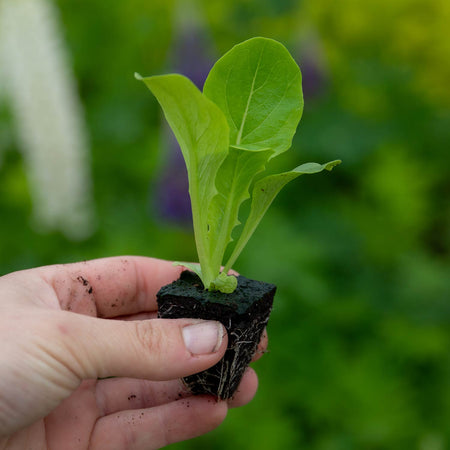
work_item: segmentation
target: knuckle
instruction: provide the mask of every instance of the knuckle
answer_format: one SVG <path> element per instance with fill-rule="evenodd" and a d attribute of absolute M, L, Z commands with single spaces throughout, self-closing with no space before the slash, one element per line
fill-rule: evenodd
<path fill-rule="evenodd" d="M 140 347 L 140 349 L 146 352 L 159 353 L 163 350 L 163 341 L 164 341 L 161 329 L 155 325 L 152 321 L 148 321 L 142 321 L 136 322 L 135 327 L 135 332 L 138 344 Z"/>

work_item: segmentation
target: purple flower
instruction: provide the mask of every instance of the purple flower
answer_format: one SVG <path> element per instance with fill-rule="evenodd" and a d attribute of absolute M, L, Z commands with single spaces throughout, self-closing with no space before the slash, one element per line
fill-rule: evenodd
<path fill-rule="evenodd" d="M 184 225 L 189 225 L 191 222 L 191 209 L 190 200 L 188 192 L 188 183 L 187 172 L 181 151 L 171 130 L 166 127 L 163 132 L 167 134 L 166 147 L 165 151 L 170 152 L 166 164 L 157 180 L 154 192 L 154 206 L 159 217 L 167 221 Z"/>
<path fill-rule="evenodd" d="M 307 38 L 300 46 L 300 50 L 298 51 L 301 70 L 302 72 L 302 79 L 303 91 L 305 100 L 313 99 L 321 96 L 325 93 L 328 82 L 328 75 L 324 58 L 324 55 L 317 37 L 313 35 Z"/>

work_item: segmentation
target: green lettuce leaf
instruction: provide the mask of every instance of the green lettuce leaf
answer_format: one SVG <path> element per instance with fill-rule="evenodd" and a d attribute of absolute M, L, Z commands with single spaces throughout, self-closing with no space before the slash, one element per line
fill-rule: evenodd
<path fill-rule="evenodd" d="M 223 293 L 230 294 L 236 289 L 238 283 L 236 277 L 232 275 L 228 275 L 224 272 L 221 272 L 218 276 L 212 283 L 209 290 L 218 290 Z"/>
<path fill-rule="evenodd" d="M 269 207 L 275 198 L 284 186 L 291 181 L 301 175 L 318 173 L 324 170 L 330 171 L 337 165 L 341 163 L 341 160 L 335 160 L 324 164 L 312 163 L 306 163 L 299 166 L 291 171 L 267 176 L 256 182 L 253 191 L 250 212 L 238 241 L 230 257 L 225 266 L 224 271 L 228 271 L 234 263 L 252 235 Z"/>
<path fill-rule="evenodd" d="M 202 93 L 187 78 L 175 74 L 143 78 L 137 75 L 148 87 L 156 97 L 180 145 L 187 167 L 195 237 L 200 264 L 179 263 L 198 273 L 206 289 L 230 293 L 237 287 L 236 277 L 227 274 L 258 225 L 270 205 L 283 186 L 296 177 L 331 169 L 341 161 L 336 160 L 322 165 L 314 163 L 304 164 L 289 172 L 266 176 L 264 172 L 268 161 L 289 149 L 303 110 L 302 77 L 298 66 L 284 46 L 277 41 L 258 37 L 237 45 L 216 62 L 207 79 Z M 250 211 L 225 267 L 221 270 L 225 253 L 232 240 L 233 231 L 239 224 L 239 214 L 243 203 L 251 197 Z"/>
<path fill-rule="evenodd" d="M 202 274 L 201 267 L 199 263 L 181 262 L 176 261 L 172 264 L 175 266 L 180 266 L 184 267 L 189 270 L 195 273 L 199 276 L 200 279 L 202 279 Z"/>
<path fill-rule="evenodd" d="M 138 75 L 135 76 L 144 82 L 158 100 L 164 112 L 166 119 L 174 133 L 182 151 L 187 166 L 195 237 L 199 259 L 202 269 L 202 281 L 207 288 L 219 273 L 212 273 L 209 262 L 208 223 L 208 213 L 212 199 L 217 195 L 215 180 L 220 166 L 227 156 L 229 145 L 229 128 L 225 117 L 218 107 L 202 93 L 198 89 L 190 80 L 183 76 L 176 74 L 165 75 L 143 78 Z"/>
<path fill-rule="evenodd" d="M 210 214 L 210 228 L 211 262 L 214 272 L 220 269 L 227 246 L 232 240 L 233 229 L 239 224 L 239 213 L 242 203 L 249 198 L 249 188 L 258 173 L 262 171 L 270 158 L 283 152 L 289 148 L 303 109 L 303 101 L 300 69 L 284 46 L 274 40 L 263 38 L 254 38 L 236 46 L 221 58 L 213 67 L 205 83 L 203 93 L 220 107 L 226 117 L 230 130 L 230 151 L 217 176 L 216 186 L 219 192 L 212 202 Z"/>
<path fill-rule="evenodd" d="M 300 70 L 297 64 L 284 46 L 278 42 L 271 39 L 256 37 L 237 45 L 216 62 L 205 83 L 203 91 L 205 95 L 218 105 L 225 115 L 230 129 L 230 145 L 241 146 L 256 146 L 260 149 L 272 149 L 275 156 L 289 149 L 303 110 L 302 78 Z"/>
<path fill-rule="evenodd" d="M 250 197 L 249 188 L 256 174 L 264 170 L 266 162 L 273 152 L 270 150 L 264 150 L 256 152 L 230 147 L 230 152 L 219 170 L 216 181 L 216 186 L 219 193 L 216 195 L 211 203 L 208 222 L 210 226 L 209 231 L 210 259 L 213 272 L 219 273 L 225 252 L 228 245 L 232 240 L 232 234 L 234 227 L 240 224 L 238 217 L 240 207 L 243 202 Z"/>

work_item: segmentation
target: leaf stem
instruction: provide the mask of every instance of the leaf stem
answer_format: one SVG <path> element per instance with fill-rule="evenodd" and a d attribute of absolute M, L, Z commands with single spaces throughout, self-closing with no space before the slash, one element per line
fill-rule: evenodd
<path fill-rule="evenodd" d="M 233 210 L 236 205 L 235 187 L 236 185 L 236 171 L 239 164 L 239 155 L 238 157 L 238 161 L 235 162 L 232 178 L 232 183 L 228 193 L 223 219 L 221 223 L 221 231 L 212 256 L 212 267 L 216 270 L 220 271 L 221 264 L 227 247 L 232 238 L 228 231 L 229 230 L 235 228 L 230 226 L 230 222 L 235 219 L 232 215 Z M 226 274 L 228 271 L 224 271 Z"/>
<path fill-rule="evenodd" d="M 208 289 L 214 278 L 211 264 L 208 264 L 209 260 L 208 255 L 208 249 L 207 242 L 205 242 L 207 235 L 207 224 L 202 217 L 200 206 L 199 195 L 196 182 L 192 182 L 189 179 L 189 192 L 191 199 L 191 207 L 192 211 L 194 235 L 202 274 L 202 281 L 205 289 Z M 196 169 L 196 165 L 192 163 L 190 176 L 195 180 L 197 176 Z"/>

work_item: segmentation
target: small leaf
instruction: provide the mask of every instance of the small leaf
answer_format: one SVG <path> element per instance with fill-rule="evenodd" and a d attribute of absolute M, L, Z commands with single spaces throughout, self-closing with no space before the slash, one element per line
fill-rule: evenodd
<path fill-rule="evenodd" d="M 276 196 L 287 183 L 301 175 L 306 174 L 313 174 L 326 170 L 330 171 L 337 165 L 341 163 L 340 159 L 325 164 L 311 163 L 306 163 L 301 165 L 289 172 L 267 176 L 256 182 L 253 190 L 251 207 L 250 212 L 239 239 L 226 265 L 224 270 L 228 271 L 232 266 L 254 232 L 259 223 Z"/>
<path fill-rule="evenodd" d="M 230 128 L 230 145 L 247 146 L 255 145 L 261 148 L 271 148 L 276 156 L 289 148 L 303 111 L 302 79 L 300 69 L 287 50 L 282 44 L 271 39 L 258 37 L 253 38 L 235 46 L 214 65 L 204 85 L 204 94 L 218 105 L 225 115 Z"/>
<path fill-rule="evenodd" d="M 200 279 L 202 279 L 202 273 L 200 264 L 196 263 L 182 262 L 174 262 L 173 265 L 176 266 L 180 266 L 184 267 L 189 270 L 195 273 L 199 276 Z"/>
<path fill-rule="evenodd" d="M 230 294 L 236 290 L 237 286 L 237 278 L 232 275 L 228 276 L 225 272 L 221 272 L 217 278 L 212 282 L 209 289 L 212 290 L 218 290 L 223 293 Z"/>

